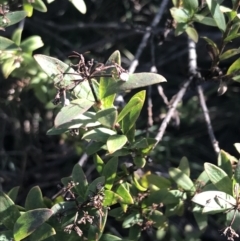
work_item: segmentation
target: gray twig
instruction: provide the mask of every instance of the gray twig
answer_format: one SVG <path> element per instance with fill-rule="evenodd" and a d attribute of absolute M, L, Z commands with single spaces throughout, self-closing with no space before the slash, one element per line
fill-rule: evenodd
<path fill-rule="evenodd" d="M 219 147 L 218 142 L 215 137 L 213 129 L 211 124 L 211 120 L 209 114 L 209 113 L 205 100 L 202 88 L 199 84 L 197 87 L 198 96 L 199 98 L 199 102 L 201 106 L 204 116 L 208 131 L 209 136 L 214 150 L 217 156 L 218 156 L 220 152 L 220 148 Z"/>
<path fill-rule="evenodd" d="M 194 75 L 192 74 L 190 78 L 185 82 L 179 91 L 172 99 L 170 102 L 169 109 L 159 129 L 157 136 L 155 137 L 156 141 L 154 148 L 160 141 L 161 141 L 164 134 L 167 126 L 169 122 L 174 114 L 178 104 L 182 99 L 187 89 L 191 83 L 194 77 Z M 191 40 L 188 41 L 189 61 L 189 71 L 192 73 L 195 73 L 197 64 L 196 63 L 196 54 L 195 43 Z"/>
<path fill-rule="evenodd" d="M 147 44 L 149 38 L 151 34 L 150 30 L 149 32 L 148 30 L 144 35 L 140 44 L 135 55 L 135 57 L 131 64 L 129 68 L 129 73 L 134 73 L 136 68 L 138 65 L 139 59 L 143 51 Z M 151 29 L 157 26 L 157 25 L 161 19 L 164 11 L 169 1 L 167 0 L 162 0 L 161 4 L 157 13 L 154 18 L 150 27 L 148 28 Z"/>

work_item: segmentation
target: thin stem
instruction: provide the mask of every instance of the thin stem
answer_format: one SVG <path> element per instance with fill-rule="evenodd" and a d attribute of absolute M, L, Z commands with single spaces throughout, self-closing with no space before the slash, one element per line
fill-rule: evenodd
<path fill-rule="evenodd" d="M 220 151 L 220 149 L 217 141 L 215 137 L 213 129 L 211 124 L 211 120 L 209 114 L 209 113 L 205 100 L 203 93 L 202 87 L 199 85 L 198 84 L 197 89 L 199 100 L 199 102 L 201 106 L 204 116 L 205 121 L 207 126 L 209 136 L 214 150 L 217 156 L 219 155 Z"/>
<path fill-rule="evenodd" d="M 139 59 L 143 51 L 147 44 L 149 38 L 151 34 L 150 29 L 155 28 L 161 19 L 164 11 L 169 1 L 167 0 L 162 0 L 161 5 L 160 5 L 157 13 L 154 18 L 150 27 L 148 29 L 147 27 L 147 32 L 145 33 L 139 46 L 135 55 L 135 57 L 131 64 L 129 68 L 129 73 L 134 73 L 136 68 L 138 65 Z"/>

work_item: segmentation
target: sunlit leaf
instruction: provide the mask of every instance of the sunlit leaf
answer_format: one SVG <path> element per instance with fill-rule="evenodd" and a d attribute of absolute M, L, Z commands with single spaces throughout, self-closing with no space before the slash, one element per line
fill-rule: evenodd
<path fill-rule="evenodd" d="M 0 36 L 0 51 L 9 51 L 20 50 L 19 46 L 16 45 L 15 42 L 14 42 L 11 40 L 7 38 L 3 37 Z"/>
<path fill-rule="evenodd" d="M 178 22 L 180 23 L 184 23 L 187 22 L 190 17 L 190 14 L 188 10 L 187 9 L 183 9 L 182 7 L 182 9 L 173 7 L 173 8 L 170 9 L 171 14 L 174 19 Z"/>
<path fill-rule="evenodd" d="M 192 181 L 184 172 L 177 168 L 169 168 L 169 174 L 170 176 L 177 184 L 179 186 L 185 190 L 187 191 L 196 192 L 195 187 Z"/>
<path fill-rule="evenodd" d="M 108 138 L 112 135 L 115 135 L 116 133 L 116 132 L 107 128 L 99 127 L 101 128 L 96 128 L 85 133 L 82 138 L 87 140 L 91 140 L 103 142 L 106 142 Z"/>
<path fill-rule="evenodd" d="M 25 52 L 30 52 L 30 53 L 35 50 L 42 47 L 44 45 L 40 36 L 32 36 L 28 38 L 21 42 L 20 46 L 24 53 Z"/>
<path fill-rule="evenodd" d="M 83 14 L 85 14 L 87 10 L 86 5 L 84 1 L 85 0 L 68 0 L 76 7 L 74 8 L 79 9 L 77 10 Z"/>
<path fill-rule="evenodd" d="M 227 75 L 237 73 L 239 74 L 240 72 L 240 58 L 239 58 L 235 61 L 234 61 L 228 69 L 227 71 Z"/>
<path fill-rule="evenodd" d="M 124 135 L 113 135 L 109 137 L 106 144 L 107 144 L 107 147 L 110 154 L 111 154 L 120 149 L 127 143 L 127 137 Z"/>
<path fill-rule="evenodd" d="M 179 166 L 178 168 L 188 176 L 190 176 L 190 169 L 188 159 L 186 157 L 182 157 L 182 159 L 180 161 Z"/>
<path fill-rule="evenodd" d="M 223 212 L 229 209 L 233 208 L 233 207 L 236 203 L 236 202 L 235 198 L 228 194 L 220 191 L 206 191 L 195 195 L 192 200 L 194 202 L 204 207 L 203 212 L 206 213 L 212 213 Z"/>
<path fill-rule="evenodd" d="M 219 29 L 223 31 L 224 32 L 226 28 L 226 24 L 224 16 L 225 15 L 221 12 L 220 7 L 220 6 L 217 1 L 210 0 L 206 0 L 206 2 L 211 13 L 211 14 L 215 21 Z"/>
<path fill-rule="evenodd" d="M 47 8 L 43 1 L 41 0 L 35 0 L 31 2 L 31 5 L 34 6 L 32 7 L 38 11 L 43 12 L 47 12 Z"/>
<path fill-rule="evenodd" d="M 213 164 L 209 163 L 205 163 L 204 166 L 205 171 L 207 172 L 208 176 L 211 181 L 217 188 L 220 191 L 226 192 L 228 194 L 232 194 L 232 184 L 231 180 L 226 173 L 222 169 L 218 167 Z"/>
<path fill-rule="evenodd" d="M 132 204 L 134 203 L 133 198 L 129 192 L 125 187 L 123 184 L 119 184 L 117 187 L 115 192 L 122 198 L 122 201 L 121 202 L 125 204 Z"/>
<path fill-rule="evenodd" d="M 220 60 L 224 60 L 232 57 L 240 53 L 240 48 L 235 49 L 237 48 L 233 49 L 230 49 L 226 51 L 222 54 L 220 56 Z"/>
<path fill-rule="evenodd" d="M 166 79 L 162 76 L 158 74 L 150 73 L 138 73 L 134 74 L 129 74 L 129 80 L 125 82 L 120 80 L 116 82 L 111 83 L 111 84 L 106 91 L 105 96 L 107 96 L 116 93 L 133 89 L 147 86 L 163 82 L 166 82 Z"/>
<path fill-rule="evenodd" d="M 5 28 L 6 27 L 7 27 L 19 22 L 27 16 L 27 12 L 25 11 L 15 11 L 17 12 L 12 12 L 6 13 L 3 17 L 1 14 L 0 19 L 0 26 Z"/>
<path fill-rule="evenodd" d="M 214 19 L 210 17 L 206 17 L 205 15 L 196 14 L 193 16 L 193 20 L 202 24 L 209 26 L 213 26 L 213 27 L 217 26 L 215 21 Z"/>
<path fill-rule="evenodd" d="M 64 124 L 72 122 L 72 124 L 75 124 L 73 120 L 78 118 L 92 106 L 93 106 L 94 102 L 90 101 L 86 99 L 77 99 L 72 101 L 71 100 L 70 104 L 62 108 L 61 110 L 56 117 L 54 122 L 54 126 L 57 127 L 61 128 L 61 127 L 65 128 L 64 125 Z"/>
<path fill-rule="evenodd" d="M 186 30 L 186 32 L 191 39 L 196 43 L 198 42 L 198 35 L 197 31 L 193 28 L 192 27 L 188 27 Z"/>

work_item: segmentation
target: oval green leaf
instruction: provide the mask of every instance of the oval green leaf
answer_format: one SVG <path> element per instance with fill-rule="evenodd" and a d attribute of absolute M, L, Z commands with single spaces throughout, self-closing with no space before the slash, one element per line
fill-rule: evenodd
<path fill-rule="evenodd" d="M 177 183 L 177 185 L 184 189 L 185 191 L 189 191 L 194 192 L 196 191 L 195 187 L 192 181 L 184 172 L 177 168 L 170 168 L 169 170 L 169 174 L 172 179 Z"/>
<path fill-rule="evenodd" d="M 116 108 L 110 107 L 112 108 L 108 108 L 98 111 L 96 114 L 96 119 L 104 126 L 112 129 L 115 126 L 117 118 L 117 113 L 118 115 Z"/>
<path fill-rule="evenodd" d="M 0 51 L 9 51 L 20 50 L 20 47 L 15 44 L 16 43 L 11 40 L 7 38 L 0 36 Z"/>
<path fill-rule="evenodd" d="M 15 205 L 13 201 L 4 193 L 1 190 L 0 192 L 0 217 L 1 223 L 3 223 L 5 227 L 11 230 L 12 230 L 17 219 L 19 218 L 20 214 L 19 210 L 18 209 Z"/>
<path fill-rule="evenodd" d="M 26 198 L 25 205 L 25 207 L 26 211 L 35 209 L 40 208 L 46 208 L 45 203 L 44 205 L 41 189 L 38 187 L 40 186 L 36 186 L 32 188 L 31 189 L 28 194 Z"/>
<path fill-rule="evenodd" d="M 66 127 L 63 125 L 67 124 L 68 125 L 72 123 L 73 125 L 75 124 L 74 119 L 77 119 L 81 117 L 81 113 L 82 114 L 88 110 L 91 106 L 95 103 L 86 99 L 77 99 L 72 101 L 71 101 L 69 105 L 63 107 L 57 115 L 54 121 L 54 126 L 59 128 L 63 127 L 64 128 Z"/>
<path fill-rule="evenodd" d="M 86 177 L 80 165 L 78 164 L 76 164 L 73 169 L 72 174 L 72 178 L 75 184 L 76 183 L 77 185 L 75 187 L 76 190 L 79 195 L 83 198 L 87 189 L 88 182 Z"/>
<path fill-rule="evenodd" d="M 127 142 L 127 137 L 124 135 L 113 135 L 109 137 L 106 144 L 107 144 L 107 147 L 110 154 L 114 153 L 116 151 L 121 149 Z"/>
<path fill-rule="evenodd" d="M 206 2 L 213 18 L 215 21 L 219 29 L 223 32 L 226 30 L 226 24 L 224 14 L 221 12 L 220 7 L 220 6 L 217 1 L 210 0 L 206 0 Z"/>
<path fill-rule="evenodd" d="M 152 73 L 138 73 L 134 74 L 129 74 L 129 78 L 128 81 L 125 82 L 120 80 L 111 84 L 106 91 L 105 96 L 107 96 L 116 93 L 133 89 L 147 86 L 160 83 L 162 82 L 166 82 L 166 79 L 162 76 L 158 74 Z"/>
<path fill-rule="evenodd" d="M 19 241 L 25 238 L 31 234 L 32 233 L 45 222 L 52 216 L 53 212 L 51 209 L 41 208 L 43 209 L 37 209 L 29 211 L 26 212 L 19 217 L 16 222 L 14 226 L 14 237 L 15 241 Z"/>
<path fill-rule="evenodd" d="M 118 160 L 118 158 L 116 157 L 114 157 L 110 159 L 105 165 L 102 172 L 102 176 L 106 177 L 105 178 L 105 188 L 109 190 L 111 190 L 112 187 L 117 174 Z"/>
<path fill-rule="evenodd" d="M 15 12 L 10 12 L 4 15 L 5 16 L 0 16 L 0 26 L 5 28 L 6 27 L 7 27 L 19 22 L 27 16 L 27 12 L 25 11 L 17 11 Z"/>
<path fill-rule="evenodd" d="M 232 194 L 232 182 L 231 180 L 226 173 L 222 169 L 218 167 L 213 164 L 209 163 L 205 163 L 204 166 L 204 168 L 210 180 L 216 187 L 219 191 L 225 192 L 228 194 Z"/>

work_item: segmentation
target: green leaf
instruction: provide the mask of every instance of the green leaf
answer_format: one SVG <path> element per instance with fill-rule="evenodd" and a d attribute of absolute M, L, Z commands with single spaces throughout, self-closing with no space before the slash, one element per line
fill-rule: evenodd
<path fill-rule="evenodd" d="M 65 128 L 61 129 L 63 128 L 58 128 L 52 127 L 52 128 L 48 130 L 46 134 L 49 135 L 60 135 L 68 131 L 68 128 Z"/>
<path fill-rule="evenodd" d="M 59 202 L 53 206 L 52 207 L 51 209 L 53 213 L 53 215 L 65 213 L 68 211 L 76 209 L 76 204 L 75 202 L 71 202 L 67 201 L 65 202 Z"/>
<path fill-rule="evenodd" d="M 188 10 L 183 8 L 182 9 L 174 7 L 170 9 L 170 12 L 173 18 L 179 23 L 187 23 L 190 18 L 191 15 L 190 14 Z"/>
<path fill-rule="evenodd" d="M 121 112 L 118 117 L 118 121 L 119 123 L 122 119 L 121 126 L 124 134 L 125 134 L 135 126 L 135 122 L 136 122 L 139 116 L 143 106 L 145 98 L 146 92 L 147 91 L 140 91 L 140 92 L 134 95 Z"/>
<path fill-rule="evenodd" d="M 15 241 L 19 241 L 25 238 L 31 234 L 32 233 L 45 222 L 52 216 L 53 212 L 51 209 L 41 208 L 33 210 L 29 211 L 28 211 L 22 214 L 17 220 L 14 226 L 14 237 Z"/>
<path fill-rule="evenodd" d="M 165 188 L 169 188 L 171 187 L 171 183 L 170 180 L 162 176 L 159 176 L 155 174 L 148 174 L 150 175 L 146 175 L 141 179 L 141 183 L 144 187 L 148 187 L 147 188 L 153 185 L 159 189 Z"/>
<path fill-rule="evenodd" d="M 195 14 L 193 17 L 193 20 L 202 24 L 209 26 L 213 26 L 213 27 L 217 26 L 215 20 L 213 18 L 204 16 L 204 15 L 199 14 Z"/>
<path fill-rule="evenodd" d="M 228 35 L 224 40 L 225 43 L 233 40 L 234 39 L 239 38 L 240 37 L 240 33 L 233 33 L 235 34 Z"/>
<path fill-rule="evenodd" d="M 174 32 L 175 36 L 178 36 L 185 32 L 186 30 L 189 26 L 189 24 L 187 23 L 177 23 L 176 29 L 175 30 L 175 34 Z"/>
<path fill-rule="evenodd" d="M 109 190 L 111 190 L 112 187 L 117 174 L 118 160 L 118 158 L 116 157 L 114 157 L 110 159 L 105 165 L 102 172 L 102 176 L 106 177 L 105 178 L 105 188 Z"/>
<path fill-rule="evenodd" d="M 240 184 L 240 162 L 239 160 L 235 169 L 234 178 L 237 183 Z"/>
<path fill-rule="evenodd" d="M 89 100 L 90 101 L 95 101 L 94 97 L 91 91 L 88 81 L 84 81 L 79 84 L 76 86 L 75 82 L 77 81 L 81 81 L 82 77 L 72 68 L 68 65 L 61 61 L 55 58 L 44 55 L 42 55 L 38 54 L 33 56 L 42 69 L 47 75 L 53 79 L 55 86 L 59 89 L 70 89 L 74 88 L 72 92 L 76 97 Z M 94 85 L 94 81 L 92 81 L 93 83 Z"/>
<path fill-rule="evenodd" d="M 15 42 L 14 42 L 11 40 L 7 38 L 0 36 L 0 51 L 9 51 L 20 50 L 19 46 L 16 45 Z"/>
<path fill-rule="evenodd" d="M 12 39 L 15 44 L 19 46 L 21 42 L 22 33 L 23 29 L 21 28 L 17 28 L 14 32 L 12 36 Z M 1 43 L 0 45 L 1 47 Z"/>
<path fill-rule="evenodd" d="M 212 53 L 214 57 L 215 58 L 219 56 L 219 51 L 217 46 L 215 42 L 214 42 L 210 39 L 206 37 L 201 37 L 210 45 Z"/>
<path fill-rule="evenodd" d="M 183 172 L 189 177 L 190 177 L 190 170 L 189 163 L 187 157 L 182 157 L 182 160 L 181 158 L 180 163 L 178 169 L 179 169 Z"/>
<path fill-rule="evenodd" d="M 104 168 L 104 163 L 100 156 L 99 157 L 96 153 L 93 157 L 95 167 L 99 174 L 101 174 Z"/>
<path fill-rule="evenodd" d="M 106 144 L 107 144 L 107 147 L 110 154 L 114 153 L 116 151 L 121 149 L 127 142 L 127 137 L 124 135 L 113 135 L 109 137 Z"/>
<path fill-rule="evenodd" d="M 94 102 L 90 101 L 86 99 L 77 99 L 72 101 L 71 101 L 69 105 L 63 107 L 59 113 L 57 115 L 54 121 L 54 126 L 57 127 L 61 128 L 61 127 L 65 128 L 65 125 L 71 123 L 74 125 L 77 123 L 73 120 L 80 118 L 82 114 L 86 112 L 88 109 L 94 105 Z"/>
<path fill-rule="evenodd" d="M 232 166 L 231 162 L 232 160 L 231 155 L 226 152 L 222 150 L 221 151 L 218 158 L 218 166 L 226 172 L 231 179 L 232 176 Z"/>
<path fill-rule="evenodd" d="M 133 160 L 134 163 L 137 168 L 143 168 L 146 164 L 146 158 L 142 156 L 137 155 L 137 156 L 134 157 Z"/>
<path fill-rule="evenodd" d="M 179 203 L 179 201 L 182 197 L 183 199 L 183 192 L 182 192 L 178 190 L 169 190 L 165 188 L 163 188 L 163 189 L 155 191 L 152 191 L 149 196 L 148 196 L 146 200 L 147 206 L 151 206 L 154 203 L 163 203 L 164 205 L 175 204 Z"/>
<path fill-rule="evenodd" d="M 177 183 L 177 185 L 184 189 L 185 191 L 189 191 L 194 192 L 196 191 L 195 187 L 192 181 L 184 172 L 177 168 L 169 168 L 169 174 L 172 179 Z"/>
<path fill-rule="evenodd" d="M 197 31 L 193 28 L 192 27 L 188 27 L 186 30 L 187 35 L 188 33 L 189 38 L 191 38 L 196 44 L 198 41 L 198 37 L 199 39 Z"/>
<path fill-rule="evenodd" d="M 124 222 L 123 220 L 122 227 L 125 228 L 129 228 L 135 225 L 136 224 L 141 223 L 143 222 L 143 218 L 142 215 L 139 214 L 141 213 L 134 211 L 132 213 L 125 217 Z"/>
<path fill-rule="evenodd" d="M 139 179 L 135 173 L 133 173 L 132 176 L 134 186 L 139 190 L 139 191 L 144 192 L 148 190 L 148 188 L 144 187 L 139 183 Z"/>
<path fill-rule="evenodd" d="M 102 176 L 97 178 L 88 186 L 86 193 L 85 191 L 85 200 L 90 196 L 88 195 L 92 196 L 92 195 L 97 193 L 101 190 L 99 189 L 104 186 L 105 182 L 105 178 L 106 177 Z"/>
<path fill-rule="evenodd" d="M 17 11 L 15 12 L 11 12 L 7 13 L 3 16 L 0 16 L 0 26 L 5 28 L 6 27 L 7 27 L 19 22 L 27 16 L 27 12 L 25 11 Z"/>
<path fill-rule="evenodd" d="M 210 180 L 216 187 L 219 191 L 225 192 L 228 194 L 232 194 L 232 184 L 231 180 L 225 172 L 220 168 L 210 163 L 205 163 L 204 166 L 204 168 L 207 173 Z"/>
<path fill-rule="evenodd" d="M 87 132 L 83 135 L 82 139 L 91 140 L 97 141 L 105 143 L 108 140 L 109 136 L 117 134 L 116 133 L 116 132 L 112 130 L 106 128 L 100 127 L 101 128 L 96 128 L 93 130 L 91 130 Z"/>
<path fill-rule="evenodd" d="M 40 36 L 32 36 L 28 38 L 21 42 L 20 46 L 23 52 L 26 52 L 31 53 L 35 50 L 42 47 L 44 45 Z"/>
<path fill-rule="evenodd" d="M 195 206 L 193 209 L 193 214 L 196 222 L 200 231 L 204 231 L 208 225 L 208 217 L 207 215 L 202 213 L 202 208 L 200 206 L 196 205 Z"/>
<path fill-rule="evenodd" d="M 75 7 L 77 10 L 83 14 L 85 14 L 87 10 L 86 5 L 84 1 L 85 0 L 69 0 Z"/>
<path fill-rule="evenodd" d="M 233 49 L 230 49 L 226 51 L 222 54 L 220 56 L 220 60 L 224 60 L 232 57 L 240 53 L 240 48 L 235 49 L 237 48 Z"/>
<path fill-rule="evenodd" d="M 20 215 L 20 213 L 17 207 L 15 206 L 13 201 L 5 194 L 1 191 L 0 192 L 0 217 L 1 223 L 3 223 L 5 227 L 11 230 L 13 229 L 14 225 L 14 224 Z"/>
<path fill-rule="evenodd" d="M 221 12 L 220 7 L 220 6 L 217 1 L 210 0 L 206 0 L 206 2 L 211 13 L 211 14 L 215 21 L 219 29 L 223 32 L 226 30 L 226 24 L 224 16 L 225 15 Z"/>
<path fill-rule="evenodd" d="M 165 228 L 163 227 L 167 224 L 165 223 L 167 220 L 165 215 L 163 215 L 163 213 L 157 210 L 153 210 L 155 211 L 151 211 L 149 215 L 149 219 L 153 221 L 154 222 L 153 225 L 155 228 Z"/>
<path fill-rule="evenodd" d="M 111 108 L 104 109 L 97 112 L 96 114 L 96 118 L 103 126 L 113 129 L 116 123 L 118 113 L 117 112 L 116 108 L 111 107 Z"/>
<path fill-rule="evenodd" d="M 118 116 L 117 121 L 118 122 L 119 122 L 128 114 L 138 105 L 143 103 L 145 101 L 146 91 L 141 91 L 139 92 L 132 97 L 128 103 L 127 103 Z"/>
<path fill-rule="evenodd" d="M 33 7 L 29 2 L 28 4 L 27 0 L 24 0 L 23 4 L 23 8 L 27 13 L 27 17 L 31 17 L 33 13 Z"/>
<path fill-rule="evenodd" d="M 121 203 L 126 204 L 132 204 L 134 203 L 133 199 L 131 195 L 124 185 L 123 184 L 119 184 L 116 189 L 116 192 L 122 199 Z"/>
<path fill-rule="evenodd" d="M 163 82 L 166 82 L 166 79 L 162 76 L 158 74 L 150 73 L 138 73 L 134 74 L 129 74 L 129 78 L 128 81 L 122 81 L 120 80 L 116 82 L 112 82 L 110 86 L 108 87 L 104 96 L 104 97 L 109 95 L 125 91 L 133 89 L 147 86 Z"/>
<path fill-rule="evenodd" d="M 121 197 L 112 191 L 108 190 L 105 190 L 104 193 L 105 197 L 104 198 L 103 206 L 108 207 L 106 206 L 111 206 L 121 201 L 122 199 Z"/>
<path fill-rule="evenodd" d="M 55 235 L 56 233 L 55 229 L 48 224 L 46 223 L 44 223 L 39 227 L 29 236 L 29 240 L 32 241 L 41 241 L 46 239 L 50 237 L 51 236 Z"/>
<path fill-rule="evenodd" d="M 112 107 L 115 99 L 115 93 L 108 95 L 106 93 L 109 87 L 110 85 L 111 87 L 112 82 L 116 82 L 117 81 L 113 78 L 102 77 L 101 79 L 100 77 L 99 92 L 99 97 L 104 108 Z M 121 65 L 121 58 L 120 53 L 119 51 L 115 51 L 109 58 L 106 63 L 105 66 L 113 65 L 115 63 L 119 65 Z M 117 74 L 117 72 L 115 68 L 110 68 L 105 71 L 105 74 L 109 74 L 112 75 Z"/>
<path fill-rule="evenodd" d="M 197 11 L 198 9 L 198 0 L 184 0 L 183 3 L 184 8 L 188 9 L 190 11 Z"/>
<path fill-rule="evenodd" d="M 122 239 L 116 236 L 109 234 L 103 234 L 100 240 L 101 241 L 122 241 Z"/>
<path fill-rule="evenodd" d="M 234 61 L 228 69 L 227 71 L 227 75 L 239 73 L 240 71 L 240 58 L 239 58 L 235 61 Z"/>
<path fill-rule="evenodd" d="M 32 188 L 31 189 L 28 194 L 26 198 L 25 205 L 25 207 L 26 211 L 35 209 L 40 208 L 44 208 L 46 207 L 43 201 L 42 193 L 40 188 L 38 187 L 40 186 L 36 186 Z"/>
<path fill-rule="evenodd" d="M 15 63 L 14 58 L 9 58 L 9 59 L 5 61 L 2 65 L 2 71 L 5 78 L 8 78 L 11 73 L 16 69 L 16 67 L 14 63 Z"/>
<path fill-rule="evenodd" d="M 229 209 L 233 208 L 233 207 L 236 203 L 236 202 L 235 198 L 230 195 L 227 194 L 227 193 L 219 191 L 206 191 L 195 195 L 192 200 L 195 203 L 204 207 L 203 212 L 204 213 L 216 213 L 223 212 Z"/>
<path fill-rule="evenodd" d="M 78 184 L 77 183 L 79 184 L 75 186 L 75 190 L 76 189 L 78 194 L 82 197 L 84 197 L 85 193 L 87 189 L 87 185 L 88 185 L 87 179 L 80 165 L 78 164 L 76 164 L 73 169 L 72 174 L 72 178 L 74 182 L 74 183 Z"/>
<path fill-rule="evenodd" d="M 86 148 L 86 151 L 87 155 L 92 155 L 96 153 L 104 147 L 105 143 L 101 142 L 93 142 L 95 141 L 91 142 L 90 143 Z"/>
<path fill-rule="evenodd" d="M 31 4 L 35 10 L 36 9 L 38 11 L 43 12 L 47 12 L 47 8 L 43 1 L 41 0 L 33 0 L 35 1 L 31 2 Z"/>
<path fill-rule="evenodd" d="M 234 146 L 240 155 L 240 143 L 235 143 Z"/>
<path fill-rule="evenodd" d="M 20 186 L 19 186 L 12 188 L 8 193 L 9 198 L 14 202 L 15 202 L 19 191 Z"/>

